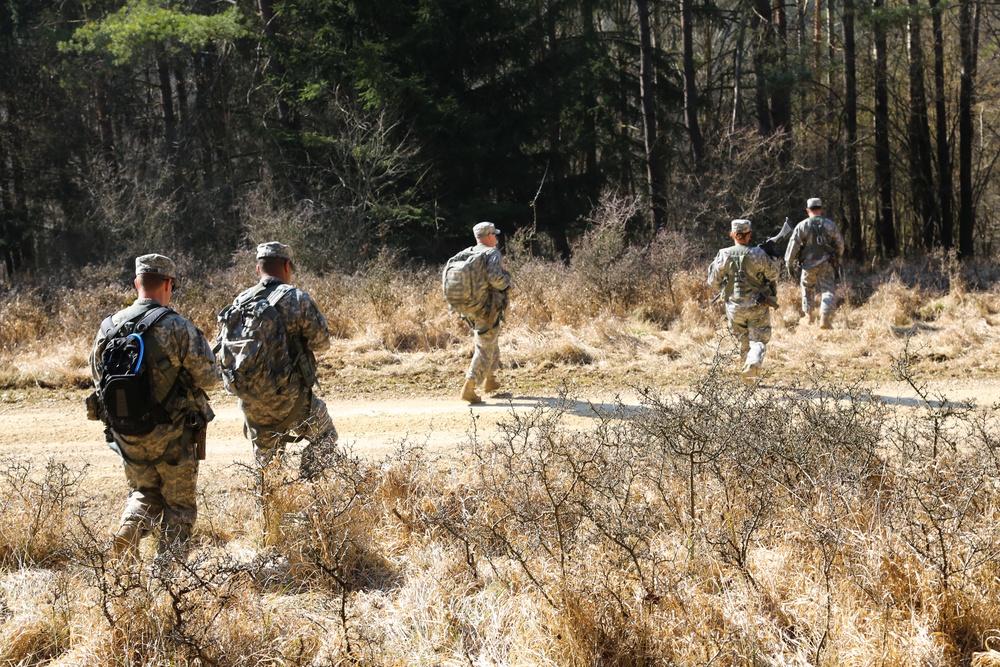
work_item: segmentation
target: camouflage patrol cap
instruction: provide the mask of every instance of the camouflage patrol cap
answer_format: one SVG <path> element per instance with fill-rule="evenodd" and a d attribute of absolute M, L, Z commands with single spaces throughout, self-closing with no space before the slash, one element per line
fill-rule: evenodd
<path fill-rule="evenodd" d="M 176 266 L 173 260 L 165 256 L 153 253 L 155 254 L 148 254 L 137 257 L 135 261 L 135 270 L 136 276 L 143 274 L 153 274 L 162 276 L 171 279 L 175 286 L 180 282 L 176 276 Z"/>
<path fill-rule="evenodd" d="M 263 259 L 272 257 L 292 261 L 292 249 L 288 245 L 277 242 L 268 242 L 257 245 L 256 259 Z"/>
<path fill-rule="evenodd" d="M 751 232 L 751 221 L 744 219 L 734 219 L 731 223 L 731 232 L 738 235 Z"/>
<path fill-rule="evenodd" d="M 476 238 L 483 238 L 491 234 L 498 234 L 502 233 L 496 228 L 492 222 L 480 222 L 473 227 L 473 231 Z"/>
<path fill-rule="evenodd" d="M 807 201 L 807 209 L 822 209 L 824 206 L 822 200 L 819 198 L 809 198 Z"/>

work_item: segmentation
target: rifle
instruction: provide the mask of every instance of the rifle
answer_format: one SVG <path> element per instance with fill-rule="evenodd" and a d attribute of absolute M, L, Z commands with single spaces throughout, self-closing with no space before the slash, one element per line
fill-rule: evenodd
<path fill-rule="evenodd" d="M 793 230 L 788 217 L 786 217 L 783 226 L 776 236 L 769 238 L 757 245 L 761 248 L 772 258 L 780 258 L 782 255 L 776 251 L 776 244 L 783 240 L 791 234 Z"/>

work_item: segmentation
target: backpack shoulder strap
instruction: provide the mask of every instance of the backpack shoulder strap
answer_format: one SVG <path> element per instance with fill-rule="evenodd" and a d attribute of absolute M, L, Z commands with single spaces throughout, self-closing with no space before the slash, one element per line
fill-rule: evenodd
<path fill-rule="evenodd" d="M 136 326 L 137 333 L 142 333 L 163 316 L 173 310 L 167 307 L 155 305 L 147 305 L 137 306 L 133 305 L 126 310 L 121 321 L 116 325 L 113 320 L 113 316 L 109 315 L 102 323 L 100 329 L 106 340 L 114 339 L 124 326 L 141 318 L 140 323 L 147 322 L 140 332 Z"/>
<path fill-rule="evenodd" d="M 266 297 L 269 304 L 273 307 L 286 295 L 294 289 L 294 286 L 284 283 L 272 285 L 267 288 L 270 292 Z"/>
<path fill-rule="evenodd" d="M 234 302 L 234 305 L 239 306 L 265 299 L 273 306 L 286 294 L 295 287 L 285 283 L 274 283 L 267 285 L 259 283 L 238 296 Z"/>
<path fill-rule="evenodd" d="M 243 292 L 234 299 L 233 305 L 239 307 L 245 304 L 257 300 L 260 295 L 269 288 L 261 283 L 260 283 L 257 284 Z"/>
<path fill-rule="evenodd" d="M 169 307 L 161 306 L 156 306 L 147 311 L 146 313 L 138 323 L 135 328 L 135 333 L 142 335 L 154 324 L 167 314 L 173 312 Z"/>

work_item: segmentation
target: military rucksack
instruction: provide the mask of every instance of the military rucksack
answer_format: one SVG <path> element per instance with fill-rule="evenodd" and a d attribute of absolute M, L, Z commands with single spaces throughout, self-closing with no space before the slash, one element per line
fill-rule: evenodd
<path fill-rule="evenodd" d="M 444 268 L 442 276 L 442 284 L 444 297 L 452 311 L 464 316 L 472 314 L 484 305 L 477 300 L 479 293 L 478 288 L 485 279 L 485 255 L 481 252 L 475 252 L 475 247 L 471 247 L 460 252 L 448 260 Z"/>
<path fill-rule="evenodd" d="M 179 369 L 173 366 L 153 337 L 144 335 L 162 317 L 174 311 L 164 306 L 154 306 L 127 317 L 117 326 L 109 316 L 101 325 L 101 330 L 107 341 L 101 356 L 103 371 L 97 392 L 105 422 L 114 432 L 126 436 L 147 435 L 158 424 L 172 422 L 171 417 L 163 406 L 174 389 Z M 154 389 L 150 368 L 153 363 L 157 365 L 168 380 L 158 396 Z"/>
<path fill-rule="evenodd" d="M 266 286 L 261 284 L 239 296 L 218 314 L 219 330 L 215 350 L 226 391 L 245 400 L 266 401 L 282 394 L 294 376 L 301 376 L 283 318 L 275 306 L 293 287 L 282 282 Z"/>

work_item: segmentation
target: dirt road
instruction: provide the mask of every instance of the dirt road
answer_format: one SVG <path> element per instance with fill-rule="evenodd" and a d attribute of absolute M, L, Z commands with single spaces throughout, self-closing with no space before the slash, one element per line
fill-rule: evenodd
<path fill-rule="evenodd" d="M 451 450 L 468 441 L 473 428 L 481 438 L 494 435 L 498 421 L 510 417 L 510 411 L 526 412 L 540 405 L 554 406 L 556 399 L 554 394 L 491 399 L 473 408 L 451 397 L 345 400 L 325 397 L 343 443 L 351 447 L 355 454 L 374 459 L 389 453 L 403 443 L 441 452 Z M 0 458 L 31 456 L 68 461 L 75 467 L 89 464 L 91 479 L 112 479 L 120 485 L 120 460 L 104 443 L 102 425 L 86 420 L 82 391 L 58 397 L 2 402 L 5 397 L 0 397 Z M 233 468 L 233 462 L 247 463 L 251 462 L 251 446 L 243 436 L 241 417 L 235 400 L 218 392 L 212 395 L 217 417 L 210 427 L 208 455 L 202 471 L 210 477 Z M 1000 401 L 1000 380 L 970 382 L 947 381 L 929 385 L 933 396 L 953 401 L 975 400 L 979 406 L 989 406 Z M 602 396 L 578 397 L 565 418 L 566 427 L 584 429 L 596 422 L 590 403 L 609 408 L 616 396 L 609 392 Z M 888 404 L 902 408 L 921 408 L 923 404 L 912 389 L 900 383 L 887 383 L 877 387 L 875 394 Z M 620 399 L 628 405 L 637 405 L 636 397 L 623 394 Z"/>

